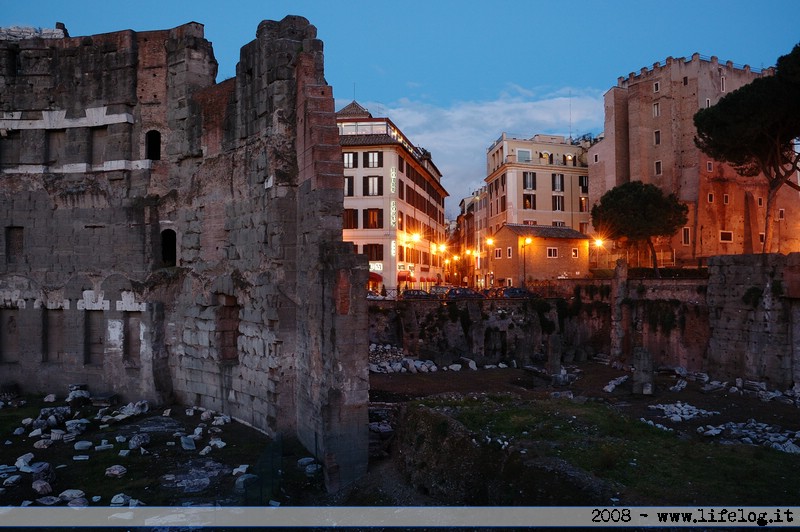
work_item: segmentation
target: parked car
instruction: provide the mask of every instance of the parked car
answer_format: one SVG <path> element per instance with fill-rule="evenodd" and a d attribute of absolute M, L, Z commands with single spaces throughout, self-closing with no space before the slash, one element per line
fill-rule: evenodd
<path fill-rule="evenodd" d="M 469 288 L 459 287 L 454 287 L 449 290 L 446 295 L 446 299 L 450 300 L 469 299 L 485 299 L 484 295 L 476 291 Z"/>
<path fill-rule="evenodd" d="M 366 298 L 369 300 L 382 300 L 387 299 L 379 293 L 373 290 L 368 290 L 367 293 Z"/>
<path fill-rule="evenodd" d="M 435 285 L 430 288 L 430 294 L 434 295 L 440 299 L 444 299 L 448 291 L 454 287 L 447 285 Z"/>
<path fill-rule="evenodd" d="M 519 287 L 512 287 L 504 287 L 497 289 L 494 295 L 495 298 L 532 298 L 537 296 L 526 289 Z"/>
<path fill-rule="evenodd" d="M 492 287 L 486 289 L 482 291 L 483 295 L 488 298 L 494 298 L 498 290 L 502 288 L 503 287 Z"/>
<path fill-rule="evenodd" d="M 407 289 L 400 294 L 399 299 L 437 299 L 437 296 L 431 294 L 423 290 L 415 289 Z"/>

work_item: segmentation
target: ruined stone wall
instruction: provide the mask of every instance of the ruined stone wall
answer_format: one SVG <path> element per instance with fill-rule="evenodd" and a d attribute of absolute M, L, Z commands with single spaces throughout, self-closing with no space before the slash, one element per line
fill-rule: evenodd
<path fill-rule="evenodd" d="M 708 368 L 714 368 L 719 377 L 729 379 L 741 377 L 768 383 L 769 388 L 783 390 L 790 388 L 795 383 L 798 364 L 795 329 L 797 325 L 796 312 L 798 294 L 791 288 L 795 285 L 793 273 L 800 258 L 799 254 L 782 255 L 763 255 L 721 256 L 709 260 L 708 306 L 712 333 L 708 353 Z"/>
<path fill-rule="evenodd" d="M 242 48 L 236 79 L 214 84 L 217 66 L 201 25 L 193 22 L 170 30 L 137 33 L 129 31 L 86 37 L 0 41 L 0 215 L 4 224 L 0 260 L 0 359 L 3 381 L 16 381 L 27 391 L 64 390 L 70 382 L 89 382 L 92 393 L 117 392 L 123 400 L 174 401 L 222 411 L 269 433 L 294 432 L 323 463 L 330 489 L 347 484 L 365 471 L 367 455 L 366 303 L 363 295 L 367 274 L 367 261 L 342 242 L 342 166 L 331 89 L 324 81 L 322 46 L 314 27 L 301 17 L 287 17 L 282 22 L 262 21 L 253 40 Z"/>

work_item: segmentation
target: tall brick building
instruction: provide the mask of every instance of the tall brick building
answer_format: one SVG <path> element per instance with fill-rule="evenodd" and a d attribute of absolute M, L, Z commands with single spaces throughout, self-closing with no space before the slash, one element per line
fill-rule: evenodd
<path fill-rule="evenodd" d="M 668 57 L 665 62 L 618 79 L 618 83 L 605 94 L 605 137 L 589 149 L 590 200 L 593 205 L 609 189 L 634 179 L 657 185 L 666 193 L 675 193 L 689 208 L 689 221 L 673 238 L 661 238 L 656 247 L 661 263 L 694 266 L 714 255 L 759 253 L 762 249 L 767 191 L 764 177 L 742 178 L 730 167 L 703 154 L 694 144 L 695 130 L 692 117 L 701 108 L 713 105 L 726 94 L 764 75 L 772 75 L 772 69 L 762 71 L 694 54 L 690 59 Z M 776 239 L 773 251 L 786 253 L 800 250 L 800 235 L 797 215 L 798 193 L 784 186 L 778 196 Z"/>
<path fill-rule="evenodd" d="M 242 48 L 235 78 L 216 84 L 217 65 L 201 24 L 193 22 L 168 30 L 70 37 L 63 31 L 29 34 L 10 29 L 0 33 L 0 361 L 0 378 L 31 392 L 65 392 L 68 383 L 86 382 L 94 393 L 116 392 L 124 400 L 172 401 L 223 411 L 271 434 L 294 433 L 324 463 L 329 487 L 333 490 L 365 472 L 367 452 L 366 259 L 342 241 L 343 169 L 331 89 L 324 80 L 322 45 L 313 26 L 301 17 L 288 17 L 280 22 L 264 21 L 258 27 L 255 39 Z"/>

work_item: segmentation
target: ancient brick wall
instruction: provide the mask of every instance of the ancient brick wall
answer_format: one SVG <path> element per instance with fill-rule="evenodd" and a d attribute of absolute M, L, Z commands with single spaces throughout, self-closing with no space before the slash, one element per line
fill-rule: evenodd
<path fill-rule="evenodd" d="M 324 81 L 322 47 L 314 27 L 301 17 L 288 17 L 280 22 L 262 21 L 253 41 L 243 47 L 235 79 L 215 85 L 216 63 L 201 24 L 191 23 L 169 30 L 136 33 L 129 31 L 86 37 L 0 41 L 0 216 L 3 229 L 0 262 L 0 361 L 4 381 L 17 381 L 27 392 L 60 391 L 70 382 L 89 382 L 94 393 L 117 392 L 125 400 L 175 401 L 223 411 L 271 434 L 293 432 L 323 461 L 330 489 L 347 484 L 365 471 L 367 454 L 366 304 L 363 294 L 367 273 L 367 261 L 342 242 L 342 170 L 331 88 Z"/>

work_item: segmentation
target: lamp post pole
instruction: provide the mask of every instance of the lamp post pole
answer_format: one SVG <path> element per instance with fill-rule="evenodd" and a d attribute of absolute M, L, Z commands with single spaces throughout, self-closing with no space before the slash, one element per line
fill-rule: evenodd
<path fill-rule="evenodd" d="M 489 288 L 494 288 L 494 276 L 492 268 L 492 255 L 494 252 L 492 248 L 494 242 L 492 238 L 486 238 L 487 250 L 487 254 L 489 269 L 488 275 L 489 277 Z"/>
<path fill-rule="evenodd" d="M 526 270 L 527 263 L 526 256 L 526 250 L 527 246 L 531 244 L 532 240 L 530 237 L 525 238 L 522 248 L 523 250 L 523 273 L 522 288 L 526 288 L 527 281 Z"/>

